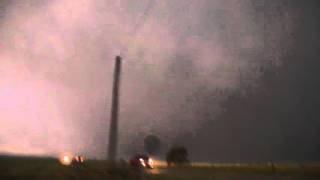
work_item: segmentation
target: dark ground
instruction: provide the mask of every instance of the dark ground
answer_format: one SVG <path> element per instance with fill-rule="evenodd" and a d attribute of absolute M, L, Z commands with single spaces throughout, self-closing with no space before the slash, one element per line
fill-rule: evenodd
<path fill-rule="evenodd" d="M 128 179 L 140 179 L 138 174 L 124 163 L 120 164 L 116 168 L 105 161 L 99 161 L 89 160 L 82 166 L 67 166 L 61 165 L 57 159 L 51 158 L 21 157 L 16 157 L 0 156 L 0 180 L 11 179 L 22 179 L 26 180 L 31 179 L 44 180 L 57 179 L 73 179 L 77 180 L 84 179 L 113 179 L 117 180 Z M 252 180 L 257 179 L 262 180 L 266 179 L 287 180 L 315 180 L 320 179 L 320 165 L 296 165 L 292 164 L 282 165 L 274 165 L 274 169 L 270 164 L 253 164 L 249 165 L 243 164 L 212 164 L 204 166 L 199 165 L 194 167 L 183 167 L 167 169 L 165 167 L 157 168 L 151 171 L 146 172 L 143 178 L 152 180 L 155 179 L 173 180 L 180 179 L 217 180 L 223 179 Z"/>

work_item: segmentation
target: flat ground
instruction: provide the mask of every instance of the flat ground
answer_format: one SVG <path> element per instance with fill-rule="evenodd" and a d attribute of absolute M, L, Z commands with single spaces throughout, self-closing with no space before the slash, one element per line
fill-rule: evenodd
<path fill-rule="evenodd" d="M 320 166 L 318 165 L 277 164 L 272 166 L 271 164 L 207 164 L 205 165 L 196 165 L 192 167 L 179 167 L 167 169 L 166 167 L 159 167 L 145 173 L 142 179 L 151 180 L 233 180 L 267 180 L 271 179 L 280 180 L 320 180 Z M 82 166 L 77 167 L 73 166 L 67 166 L 61 165 L 57 159 L 51 158 L 14 157 L 0 156 L 0 180 L 11 179 L 21 179 L 26 180 L 30 179 L 45 180 L 64 180 L 73 179 L 77 180 L 88 179 L 113 179 L 118 180 L 133 179 L 141 179 L 140 175 L 124 163 L 117 166 L 117 168 L 104 161 L 97 161 L 89 160 Z"/>

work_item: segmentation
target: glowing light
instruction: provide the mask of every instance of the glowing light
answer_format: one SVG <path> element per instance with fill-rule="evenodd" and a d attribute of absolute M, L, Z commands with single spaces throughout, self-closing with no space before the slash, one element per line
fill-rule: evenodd
<path fill-rule="evenodd" d="M 166 161 L 161 160 L 152 158 L 149 158 L 149 161 L 148 161 L 150 165 L 152 168 L 159 167 L 166 167 L 167 165 Z"/>
<path fill-rule="evenodd" d="M 84 157 L 82 156 L 75 156 L 74 159 L 76 161 L 82 163 L 84 162 Z"/>
<path fill-rule="evenodd" d="M 148 163 L 152 169 L 154 166 L 154 164 L 153 159 L 149 158 L 148 161 Z"/>
<path fill-rule="evenodd" d="M 141 158 L 139 160 L 142 166 L 145 167 L 146 167 L 145 161 Z"/>
<path fill-rule="evenodd" d="M 84 157 L 82 156 L 80 156 L 80 162 L 84 162 Z"/>
<path fill-rule="evenodd" d="M 70 165 L 72 162 L 72 156 L 68 155 L 64 155 L 59 159 L 61 163 L 61 164 L 66 165 Z"/>

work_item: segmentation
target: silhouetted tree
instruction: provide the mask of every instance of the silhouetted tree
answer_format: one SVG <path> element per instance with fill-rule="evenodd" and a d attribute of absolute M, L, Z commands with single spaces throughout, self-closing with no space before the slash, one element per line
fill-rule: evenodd
<path fill-rule="evenodd" d="M 146 152 L 150 154 L 151 155 L 152 155 L 156 154 L 159 150 L 161 146 L 161 142 L 159 138 L 157 136 L 153 135 L 148 135 L 144 140 L 144 144 Z"/>
<path fill-rule="evenodd" d="M 183 146 L 174 146 L 168 151 L 166 155 L 166 160 L 169 168 L 172 164 L 177 165 L 185 165 L 189 164 L 190 161 L 188 159 L 188 153 L 187 149 Z"/>

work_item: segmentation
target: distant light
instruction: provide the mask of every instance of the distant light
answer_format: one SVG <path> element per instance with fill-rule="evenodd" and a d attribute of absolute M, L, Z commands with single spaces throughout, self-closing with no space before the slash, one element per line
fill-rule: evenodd
<path fill-rule="evenodd" d="M 83 163 L 84 161 L 84 157 L 82 156 L 76 156 L 72 159 L 75 160 L 76 162 Z"/>
<path fill-rule="evenodd" d="M 80 162 L 84 162 L 84 157 L 82 156 L 80 156 Z"/>
<path fill-rule="evenodd" d="M 139 160 L 142 166 L 145 167 L 146 167 L 145 161 L 141 158 Z"/>
<path fill-rule="evenodd" d="M 70 165 L 72 162 L 72 157 L 68 155 L 64 155 L 59 159 L 61 163 L 61 164 L 66 165 Z"/>
<path fill-rule="evenodd" d="M 154 166 L 154 162 L 152 158 L 149 158 L 148 161 L 148 163 L 152 169 Z"/>

